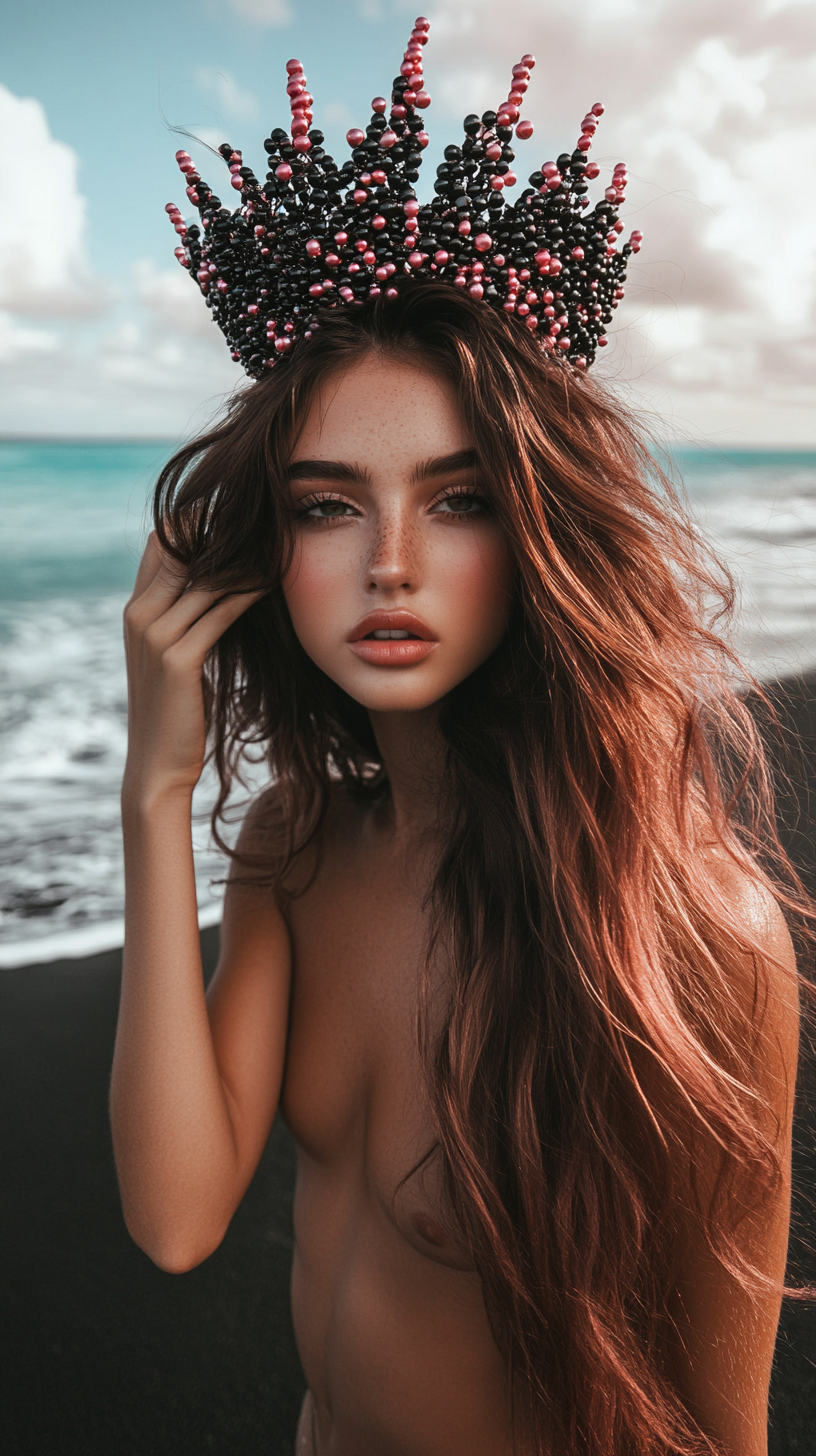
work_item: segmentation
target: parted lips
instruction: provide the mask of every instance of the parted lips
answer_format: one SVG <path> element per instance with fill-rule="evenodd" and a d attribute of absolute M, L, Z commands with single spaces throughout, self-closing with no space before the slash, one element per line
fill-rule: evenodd
<path fill-rule="evenodd" d="M 232 213 L 202 180 L 185 150 L 175 154 L 202 225 L 186 225 L 175 203 L 166 208 L 180 241 L 175 256 L 193 275 L 231 349 L 233 359 L 255 378 L 284 360 L 301 337 L 311 337 L 323 309 L 360 304 L 370 297 L 395 297 L 406 278 L 419 276 L 467 290 L 471 297 L 514 316 L 540 340 L 543 349 L 583 369 L 591 364 L 620 299 L 629 255 L 640 250 L 640 231 L 618 248 L 623 225 L 616 214 L 627 184 L 625 165 L 618 163 L 601 200 L 589 211 L 588 184 L 601 170 L 586 159 L 603 107 L 596 102 L 584 118 L 576 149 L 542 165 L 516 202 L 505 201 L 504 189 L 515 184 L 513 140 L 530 138 L 533 125 L 520 116 L 535 59 L 527 54 L 513 69 L 508 97 L 497 110 L 465 117 L 463 143 L 448 146 L 438 169 L 433 202 L 419 204 L 414 189 L 428 137 L 421 114 L 430 104 L 421 64 L 430 24 L 422 16 L 416 20 L 389 102 L 375 96 L 369 126 L 346 133 L 352 155 L 340 168 L 323 149 L 323 133 L 312 127 L 313 102 L 300 61 L 291 60 L 286 67 L 291 116 L 289 132 L 277 127 L 264 142 L 269 167 L 263 185 L 228 143 L 219 147 L 241 205 Z"/>

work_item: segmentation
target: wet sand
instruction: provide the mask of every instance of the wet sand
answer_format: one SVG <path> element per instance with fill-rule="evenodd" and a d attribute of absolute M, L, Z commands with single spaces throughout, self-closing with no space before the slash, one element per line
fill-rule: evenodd
<path fill-rule="evenodd" d="M 255 1178 L 221 1248 L 200 1268 L 180 1277 L 163 1274 L 129 1241 L 120 1213 L 108 1128 L 107 1091 L 118 997 L 119 951 L 85 959 L 0 972 L 0 1068 L 2 1072 L 2 1348 L 0 1352 L 0 1446 L 12 1456 L 290 1456 L 304 1383 L 292 1337 L 288 1301 L 294 1155 L 287 1132 L 277 1123 Z M 786 747 L 772 750 L 786 785 L 779 798 L 783 835 L 812 893 L 816 893 L 816 673 L 772 689 L 786 728 Z M 771 1456 L 812 1456 L 816 1426 L 816 1307 L 790 1303 L 783 1314 L 773 1388 Z M 803 1059 L 797 1123 L 797 1191 L 790 1279 L 816 1281 L 814 1202 L 816 1195 L 816 1061 L 810 1052 Z M 211 969 L 217 952 L 217 929 L 202 934 L 206 965 Z"/>

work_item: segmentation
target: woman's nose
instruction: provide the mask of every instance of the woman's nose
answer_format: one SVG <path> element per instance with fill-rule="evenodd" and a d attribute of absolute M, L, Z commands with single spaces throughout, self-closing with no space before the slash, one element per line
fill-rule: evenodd
<path fill-rule="evenodd" d="M 415 530 L 403 519 L 398 518 L 378 524 L 377 532 L 366 567 L 366 590 L 372 593 L 415 589 L 418 583 L 418 544 Z"/>

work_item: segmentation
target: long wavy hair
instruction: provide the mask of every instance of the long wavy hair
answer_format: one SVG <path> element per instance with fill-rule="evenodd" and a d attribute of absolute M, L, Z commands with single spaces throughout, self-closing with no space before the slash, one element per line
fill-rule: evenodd
<path fill-rule="evenodd" d="M 783 1177 L 776 1127 L 757 1072 L 758 1038 L 766 989 L 761 951 L 717 884 L 713 856 L 797 904 L 776 834 L 769 774 L 732 653 L 714 628 L 733 600 L 729 575 L 709 557 L 671 483 L 618 403 L 601 386 L 542 353 L 520 325 L 448 287 L 416 283 L 398 297 L 330 313 L 286 365 L 236 395 L 225 421 L 178 452 L 161 473 L 155 497 L 155 529 L 195 580 L 226 588 L 268 590 L 213 650 L 207 676 L 211 744 L 222 787 L 218 818 L 248 744 L 266 756 L 287 836 L 274 873 L 319 832 L 334 783 L 373 799 L 389 790 L 367 713 L 314 665 L 295 636 L 280 585 L 294 545 L 286 466 L 316 389 L 371 350 L 408 358 L 453 383 L 494 511 L 516 556 L 518 593 L 505 639 L 488 661 L 445 698 L 439 720 L 448 753 L 443 828 L 427 910 L 429 931 L 418 1034 L 448 1201 L 482 1282 L 490 1327 L 508 1368 L 525 1449 L 571 1456 L 699 1456 L 719 1449 L 693 1419 L 667 1373 L 663 1354 L 678 1244 L 692 1215 L 719 1260 L 747 1288 L 763 1282 L 739 1252 L 739 1222 L 771 1196 Z M 442 1024 L 429 1016 L 431 967 L 442 954 L 452 986 Z M 695 1179 L 701 1148 L 717 1165 L 714 1180 Z M 756 982 L 745 996 L 738 991 L 752 962 Z"/>

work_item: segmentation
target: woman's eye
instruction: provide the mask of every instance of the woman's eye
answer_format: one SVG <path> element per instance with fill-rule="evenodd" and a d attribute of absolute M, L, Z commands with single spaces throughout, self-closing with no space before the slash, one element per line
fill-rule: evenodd
<path fill-rule="evenodd" d="M 354 513 L 353 507 L 344 500 L 329 498 L 302 500 L 296 512 L 298 520 L 324 521 L 343 518 Z"/>
<path fill-rule="evenodd" d="M 435 513 L 450 515 L 470 517 L 484 514 L 487 508 L 487 503 L 483 498 L 474 492 L 459 492 L 441 499 L 434 508 Z"/>

